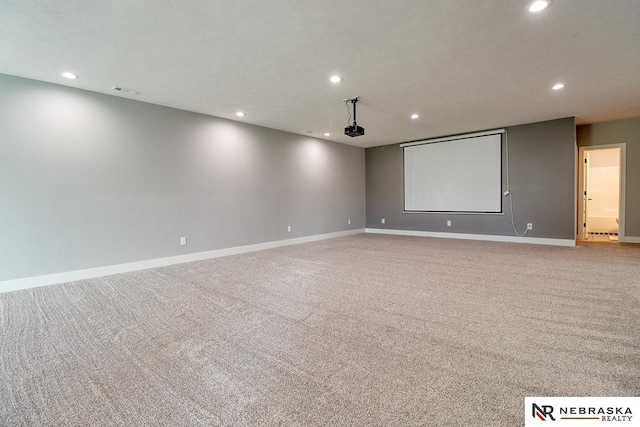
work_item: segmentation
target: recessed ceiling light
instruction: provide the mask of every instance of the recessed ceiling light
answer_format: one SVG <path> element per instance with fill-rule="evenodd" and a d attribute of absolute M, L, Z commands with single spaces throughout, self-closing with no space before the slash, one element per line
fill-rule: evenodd
<path fill-rule="evenodd" d="M 63 71 L 62 76 L 68 79 L 78 79 L 79 77 L 79 76 L 73 73 L 69 72 L 64 72 Z"/>
<path fill-rule="evenodd" d="M 245 113 L 241 111 L 238 111 L 236 114 L 236 116 L 240 117 L 244 117 L 245 115 Z"/>
<path fill-rule="evenodd" d="M 331 77 L 330 80 L 333 83 L 338 83 L 342 81 L 343 80 L 340 76 L 336 75 L 335 75 Z"/>
<path fill-rule="evenodd" d="M 415 119 L 419 118 L 419 115 L 414 113 L 414 114 L 411 115 L 411 119 Z"/>
<path fill-rule="evenodd" d="M 551 88 L 554 90 L 558 90 L 563 89 L 565 85 L 562 83 L 558 83 L 556 84 Z"/>
<path fill-rule="evenodd" d="M 325 138 L 326 137 L 330 136 L 330 133 L 326 132 L 327 133 L 324 133 Z"/>
<path fill-rule="evenodd" d="M 542 11 L 546 9 L 551 5 L 551 1 L 549 0 L 536 0 L 531 3 L 528 7 L 528 11 L 532 13 L 537 13 Z"/>

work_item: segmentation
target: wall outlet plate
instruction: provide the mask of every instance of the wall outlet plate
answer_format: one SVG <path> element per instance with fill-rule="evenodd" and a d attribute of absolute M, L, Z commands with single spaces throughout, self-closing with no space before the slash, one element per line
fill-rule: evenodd
<path fill-rule="evenodd" d="M 381 220 L 382 225 L 383 224 L 385 224 L 385 220 L 383 217 Z"/>
<path fill-rule="evenodd" d="M 452 222 L 451 220 L 447 220 L 447 226 L 450 227 L 451 227 L 452 223 Z"/>
<path fill-rule="evenodd" d="M 185 246 L 187 243 L 187 238 L 185 237 L 181 237 L 180 240 L 180 244 L 181 246 Z"/>
<path fill-rule="evenodd" d="M 533 227 L 532 223 L 527 223 L 527 230 L 532 230 L 533 228 Z"/>
<path fill-rule="evenodd" d="M 292 226 L 289 225 L 287 228 L 287 232 L 291 232 L 292 230 Z"/>
<path fill-rule="evenodd" d="M 348 225 L 351 225 L 351 219 L 348 219 Z"/>

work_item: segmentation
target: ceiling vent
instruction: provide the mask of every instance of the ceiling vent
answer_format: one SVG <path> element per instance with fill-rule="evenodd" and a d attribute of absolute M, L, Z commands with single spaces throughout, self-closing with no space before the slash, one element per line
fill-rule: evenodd
<path fill-rule="evenodd" d="M 141 91 L 137 91 L 132 89 L 124 88 L 117 86 L 113 86 L 112 89 L 113 90 L 126 93 L 132 95 L 139 95 Z"/>

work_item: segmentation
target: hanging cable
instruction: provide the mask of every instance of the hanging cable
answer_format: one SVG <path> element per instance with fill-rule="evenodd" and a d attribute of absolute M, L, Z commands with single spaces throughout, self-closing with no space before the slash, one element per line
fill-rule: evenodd
<path fill-rule="evenodd" d="M 345 100 L 345 103 L 349 117 L 347 123 L 348 126 L 352 125 L 351 124 L 351 115 L 349 107 L 349 104 L 350 100 Z"/>
<path fill-rule="evenodd" d="M 511 222 L 513 230 L 518 237 L 522 237 L 526 236 L 529 230 L 527 228 L 522 234 L 518 232 L 515 224 L 513 204 L 513 196 L 510 190 L 510 183 L 509 160 L 509 155 L 508 132 L 505 128 L 505 141 L 506 163 L 506 189 L 505 193 L 509 198 L 510 202 L 510 206 Z"/>

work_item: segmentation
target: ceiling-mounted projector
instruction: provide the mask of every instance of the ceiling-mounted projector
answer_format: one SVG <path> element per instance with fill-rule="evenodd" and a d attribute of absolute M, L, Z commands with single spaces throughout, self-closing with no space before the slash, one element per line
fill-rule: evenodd
<path fill-rule="evenodd" d="M 362 136 L 365 132 L 364 128 L 357 125 L 356 120 L 356 104 L 358 101 L 358 97 L 353 97 L 353 98 L 345 100 L 346 103 L 350 101 L 353 105 L 353 125 L 346 126 L 344 131 L 345 135 L 352 137 Z M 348 104 L 347 107 L 348 109 Z"/>
<path fill-rule="evenodd" d="M 355 137 L 364 135 L 365 131 L 363 127 L 357 126 L 354 121 L 354 125 L 345 127 L 345 135 L 347 135 L 351 137 Z"/>

